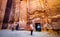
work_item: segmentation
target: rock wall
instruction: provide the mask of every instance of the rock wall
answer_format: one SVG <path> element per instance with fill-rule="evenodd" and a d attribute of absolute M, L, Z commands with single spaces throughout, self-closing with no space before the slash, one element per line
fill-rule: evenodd
<path fill-rule="evenodd" d="M 7 0 L 1 0 L 0 11 L 0 27 L 1 25 L 2 27 L 3 17 L 4 19 L 5 10 L 7 2 Z M 1 27 L 0 28 L 1 30 Z"/>
<path fill-rule="evenodd" d="M 38 17 L 38 18 L 42 18 L 43 20 L 48 18 L 52 18 L 53 16 L 60 15 L 60 0 L 52 0 L 54 1 L 50 0 L 21 0 L 23 1 L 17 0 L 13 0 L 13 5 L 11 9 L 10 18 L 9 16 L 10 19 L 8 20 L 15 19 L 13 20 L 14 22 L 14 23 L 19 21 L 20 28 L 21 27 L 26 28 L 27 22 L 28 22 L 28 16 L 27 18 L 28 14 L 29 11 L 30 14 L 29 15 L 30 17 L 29 18 L 32 19 L 34 19 Z M 6 5 L 7 4 L 7 0 L 1 0 L 0 3 L 0 25 L 1 25 L 4 17 Z M 47 22 L 47 20 L 44 21 Z M 35 12 L 36 11 L 38 12 Z M 33 20 L 31 20 L 31 21 L 32 21 Z M 51 21 L 50 20 L 50 22 L 51 22 Z"/>
<path fill-rule="evenodd" d="M 22 2 L 21 0 L 20 7 L 20 14 L 19 19 L 20 27 L 22 28 L 26 28 L 27 22 L 27 1 L 23 0 Z"/>

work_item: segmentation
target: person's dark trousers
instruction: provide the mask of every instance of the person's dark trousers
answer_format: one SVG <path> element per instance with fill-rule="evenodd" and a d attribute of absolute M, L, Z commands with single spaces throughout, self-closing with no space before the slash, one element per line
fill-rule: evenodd
<path fill-rule="evenodd" d="M 14 28 L 12 28 L 12 31 L 14 31 Z"/>
<path fill-rule="evenodd" d="M 31 35 L 33 35 L 33 30 L 31 30 Z"/>
<path fill-rule="evenodd" d="M 19 25 L 17 25 L 16 28 L 16 30 L 19 30 Z"/>
<path fill-rule="evenodd" d="M 19 30 L 19 27 L 16 27 L 16 30 Z"/>

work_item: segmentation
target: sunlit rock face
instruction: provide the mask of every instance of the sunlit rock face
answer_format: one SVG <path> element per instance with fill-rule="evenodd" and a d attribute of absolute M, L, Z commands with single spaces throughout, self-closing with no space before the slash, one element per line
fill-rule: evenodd
<path fill-rule="evenodd" d="M 2 22 L 1 17 L 2 19 L 1 12 L 1 6 L 2 0 L 0 0 L 0 28 L 2 23 L 1 20 Z"/>
<path fill-rule="evenodd" d="M 42 17 L 42 15 L 44 15 L 43 11 L 40 10 L 43 10 L 44 6 L 43 2 L 45 2 L 43 0 L 31 0 L 29 1 L 29 7 L 28 7 L 28 10 L 30 14 L 30 18 L 31 20 L 30 21 L 32 21 L 33 23 L 37 23 L 37 22 L 40 23 L 40 21 L 37 20 L 34 20 L 35 19 L 39 18 L 39 20 L 42 20 L 40 19 Z M 42 14 L 42 15 L 39 14 Z M 34 20 L 34 21 L 33 21 Z"/>
<path fill-rule="evenodd" d="M 2 0 L 0 0 L 0 19 L 1 19 L 1 15 L 2 13 L 1 12 L 1 8 Z M 1 21 L 1 20 L 0 20 L 0 21 Z"/>
<path fill-rule="evenodd" d="M 0 0 L 0 6 L 1 8 L 2 1 L 3 0 Z"/>
<path fill-rule="evenodd" d="M 30 12 L 37 10 L 42 10 L 44 7 L 43 1 L 44 2 L 43 0 L 30 0 L 29 3 L 29 8 L 28 8 Z"/>
<path fill-rule="evenodd" d="M 51 15 L 52 16 L 52 15 L 60 14 L 58 11 L 60 11 L 59 9 L 60 6 L 59 5 L 60 4 L 59 2 L 59 0 L 53 0 L 53 1 L 52 0 L 33 0 L 33 1 L 32 0 L 30 2 L 31 5 L 30 5 L 30 9 L 31 11 L 34 11 L 34 10 L 39 10 L 44 7 L 45 9 L 47 8 L 47 10 L 46 10 L 48 15 Z M 52 12 L 54 12 L 52 13 Z M 36 2 L 36 3 L 35 3 Z M 43 10 L 43 9 L 42 9 Z M 54 14 L 53 14 L 54 13 Z"/>
<path fill-rule="evenodd" d="M 30 2 L 29 2 L 29 8 L 28 8 L 30 13 L 30 19 L 34 19 L 37 18 L 37 17 L 40 18 L 44 16 L 44 19 L 46 19 L 46 20 L 44 20 L 46 24 L 46 22 L 48 23 L 49 20 L 49 23 L 53 23 L 51 22 L 52 17 L 55 18 L 54 16 L 56 16 L 56 19 L 58 16 L 57 15 L 60 15 L 60 0 L 53 0 L 53 1 L 52 0 L 30 0 Z M 41 10 L 42 12 L 39 12 Z M 44 10 L 46 11 L 44 12 Z M 57 24 L 58 22 L 56 22 Z M 47 19 L 50 19 L 50 20 Z M 45 15 L 47 15 L 45 16 Z M 46 17 L 47 16 L 47 18 Z M 43 15 L 43 16 L 42 16 Z M 39 17 L 38 16 L 39 16 Z M 60 18 L 60 17 L 59 18 Z M 48 21 L 47 21 L 48 20 Z"/>
<path fill-rule="evenodd" d="M 7 0 L 2 0 L 4 1 L 1 0 L 0 3 L 0 20 L 3 20 L 5 12 L 5 11 Z M 4 5 L 3 6 L 3 4 L 4 4 Z"/>
<path fill-rule="evenodd" d="M 57 18 L 57 16 L 59 16 L 58 18 L 60 18 L 60 15 L 59 17 L 60 13 L 60 0 L 21 0 L 23 1 L 17 0 L 15 0 L 13 1 L 14 5 L 13 4 L 14 8 L 12 6 L 10 15 L 9 20 L 14 19 L 13 21 L 15 22 L 19 20 L 19 23 L 20 27 L 24 27 L 25 28 L 27 24 L 28 21 L 27 20 L 28 18 L 27 18 L 28 14 L 29 11 L 30 15 L 29 16 L 31 17 L 29 17 L 31 20 L 29 20 L 33 22 L 34 23 L 38 23 L 36 22 L 40 23 L 38 22 L 43 23 L 44 20 L 44 23 L 48 21 L 46 20 L 48 19 L 52 18 L 50 19 Z M 5 9 L 7 2 L 7 0 L 2 0 L 4 1 L 0 0 L 0 21 L 3 21 L 4 16 L 5 12 L 4 14 L 5 11 Z M 39 18 L 38 20 L 36 19 Z M 51 24 L 51 19 L 50 22 Z M 60 22 L 59 20 L 58 23 Z M 2 3 L 2 4 L 1 5 L 1 3 Z M 45 10 L 45 11 L 44 12 L 44 10 Z M 46 17 L 47 17 L 48 18 L 46 18 Z M 43 21 L 42 22 L 42 20 L 43 20 Z M 56 21 L 56 23 L 57 23 L 57 22 Z"/>
<path fill-rule="evenodd" d="M 55 6 L 56 8 L 55 4 L 56 5 L 60 4 L 60 0 L 52 0 L 54 1 L 50 0 L 49 1 L 47 0 L 48 5 L 51 9 L 52 8 Z"/>
<path fill-rule="evenodd" d="M 27 1 L 21 1 L 20 8 L 20 15 L 19 19 L 20 27 L 26 28 L 27 22 Z"/>
<path fill-rule="evenodd" d="M 60 0 L 52 0 L 54 1 L 50 0 L 48 1 L 47 2 L 47 7 L 48 5 L 47 9 L 48 7 L 47 13 L 49 16 L 53 16 L 58 15 L 60 14 L 59 11 L 60 13 Z"/>
<path fill-rule="evenodd" d="M 19 15 L 20 11 L 20 0 L 15 0 L 14 3 L 15 1 L 14 6 L 15 7 L 14 10 L 15 10 L 14 13 L 15 11 L 14 16 L 14 21 L 17 21 L 19 18 L 20 13 Z"/>
<path fill-rule="evenodd" d="M 57 14 L 60 14 L 59 12 L 60 12 L 60 9 L 59 9 L 60 7 L 59 5 L 60 5 L 60 3 L 59 0 L 54 0 L 52 1 L 52 0 L 31 0 L 29 1 L 29 8 L 28 8 L 31 14 L 33 11 L 35 11 L 35 10 L 44 10 L 45 8 L 46 12 L 49 16 L 57 15 Z M 52 12 L 54 12 L 52 13 Z M 47 10 L 46 9 L 47 9 Z M 54 13 L 54 14 L 53 14 Z"/>
<path fill-rule="evenodd" d="M 7 0 L 0 0 L 0 27 L 2 24 L 3 20 L 5 12 L 5 11 Z M 0 28 L 1 30 L 1 26 Z"/>
<path fill-rule="evenodd" d="M 49 11 L 47 11 L 47 14 L 51 17 L 49 18 L 53 18 L 51 19 L 52 23 L 51 21 L 51 26 L 53 26 L 52 29 L 59 29 L 60 25 L 59 26 L 60 22 L 59 24 L 60 20 L 59 22 L 60 18 L 60 0 L 52 0 L 54 1 L 51 0 L 49 2 L 48 0 Z M 48 25 L 47 27 L 49 27 Z"/>

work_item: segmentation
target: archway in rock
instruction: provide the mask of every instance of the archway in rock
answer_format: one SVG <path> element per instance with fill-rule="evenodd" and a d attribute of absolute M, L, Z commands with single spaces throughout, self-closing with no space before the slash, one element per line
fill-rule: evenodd
<path fill-rule="evenodd" d="M 47 16 L 48 14 L 44 11 L 40 10 L 36 10 L 30 13 L 30 23 L 31 21 L 34 26 L 35 26 L 36 23 L 40 23 L 41 25 L 42 28 L 44 23 L 45 22 L 48 20 L 44 20 L 46 17 L 49 17 Z"/>

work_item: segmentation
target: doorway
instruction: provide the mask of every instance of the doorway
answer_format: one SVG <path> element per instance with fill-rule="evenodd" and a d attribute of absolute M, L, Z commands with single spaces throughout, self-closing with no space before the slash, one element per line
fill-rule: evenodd
<path fill-rule="evenodd" d="M 35 30 L 37 31 L 41 31 L 41 24 L 39 23 L 35 23 Z"/>

